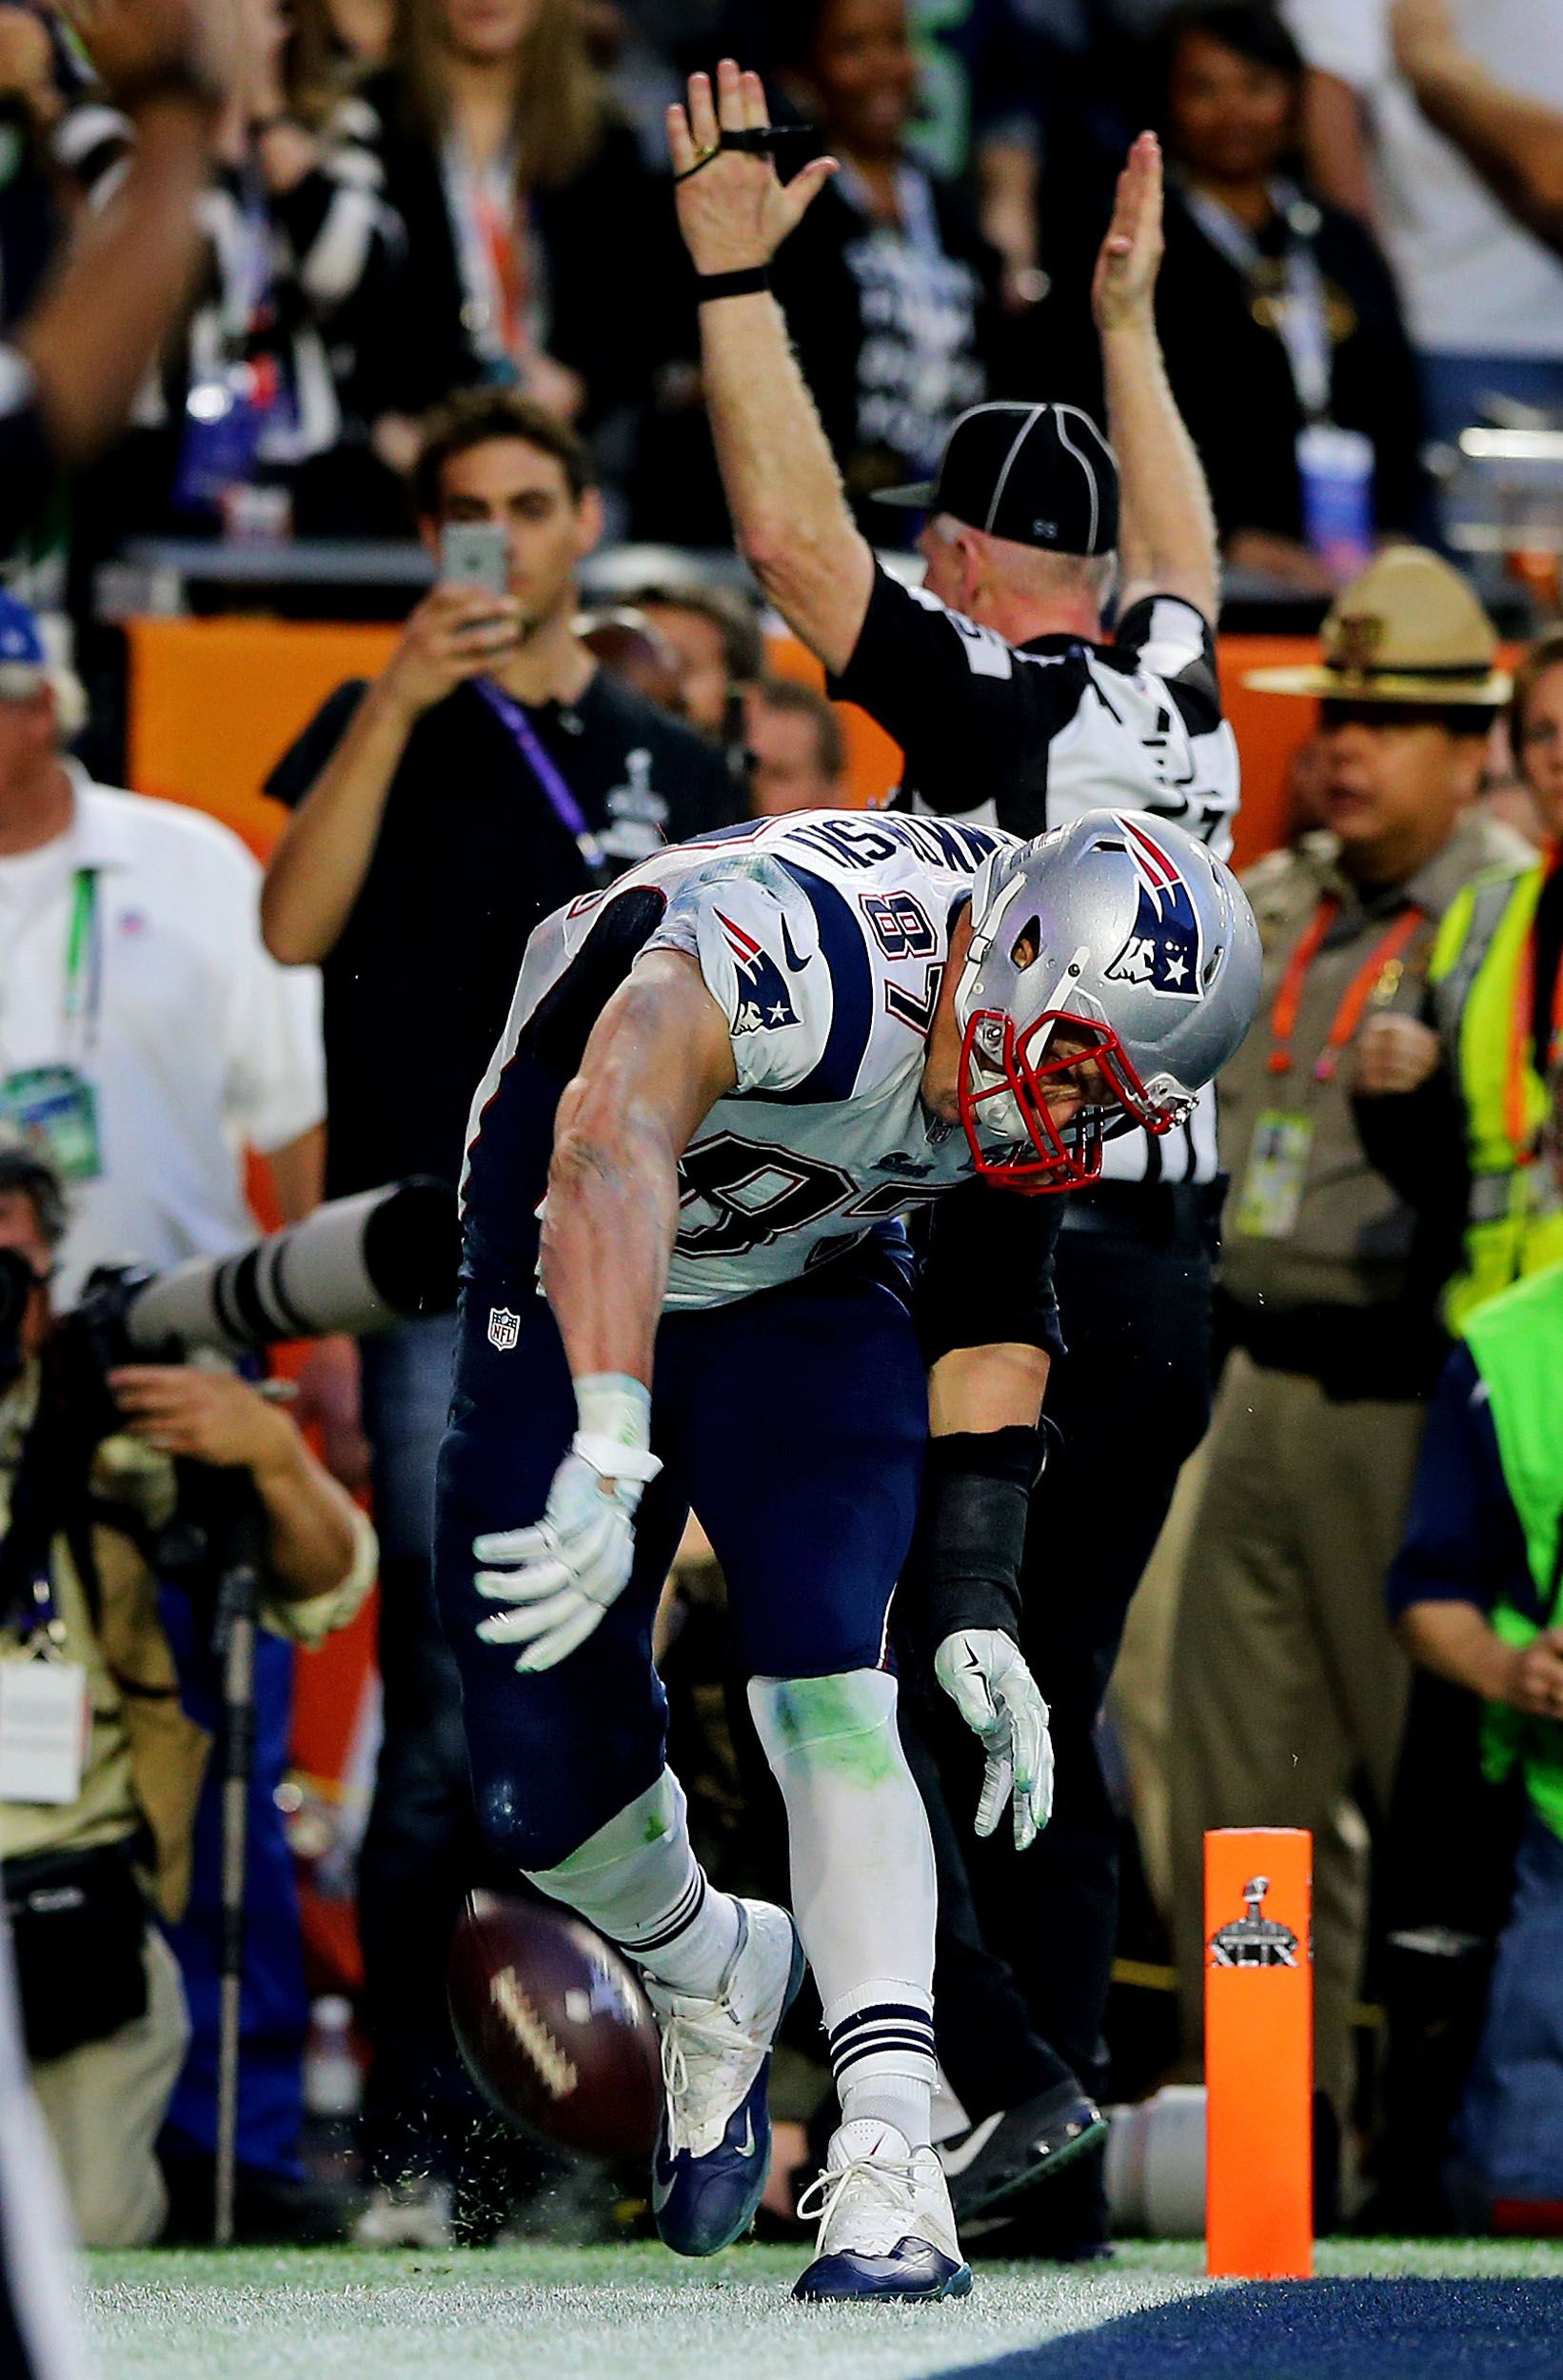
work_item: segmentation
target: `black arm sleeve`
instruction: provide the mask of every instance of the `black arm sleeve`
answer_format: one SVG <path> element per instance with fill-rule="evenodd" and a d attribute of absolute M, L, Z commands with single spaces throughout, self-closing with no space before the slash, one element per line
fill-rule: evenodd
<path fill-rule="evenodd" d="M 355 680 L 345 683 L 328 696 L 296 740 L 274 764 L 263 786 L 264 793 L 292 808 L 299 807 L 336 751 L 367 689 L 367 681 Z"/>
<path fill-rule="evenodd" d="M 961 1629 L 995 1629 L 1019 1640 L 1020 1606 L 1019 1576 L 1024 1547 L 1031 1488 L 1040 1465 L 1042 1439 L 1039 1430 L 1011 1427 L 991 1432 L 952 1434 L 930 1441 L 915 1537 L 897 1594 L 898 1631 L 920 1665 L 928 1665 L 945 1636 Z"/>
<path fill-rule="evenodd" d="M 1065 1202 L 1058 1196 L 1028 1197 L 974 1180 L 938 1201 L 918 1285 L 916 1310 L 924 1355 L 930 1367 L 953 1349 L 1007 1343 L 1031 1344 L 1056 1355 L 1064 1353 L 1054 1279 L 1054 1252 Z"/>

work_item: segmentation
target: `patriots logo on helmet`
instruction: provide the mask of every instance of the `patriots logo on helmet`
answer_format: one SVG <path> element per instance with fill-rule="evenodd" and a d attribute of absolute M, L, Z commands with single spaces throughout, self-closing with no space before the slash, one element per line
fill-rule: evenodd
<path fill-rule="evenodd" d="M 1159 995 L 1197 1001 L 1200 994 L 1203 953 L 1198 915 L 1190 891 L 1169 853 L 1131 817 L 1119 818 L 1139 890 L 1136 924 L 1123 947 L 1105 971 L 1107 979 L 1143 986 Z"/>
<path fill-rule="evenodd" d="M 742 991 L 733 1030 L 736 1035 L 798 1025 L 801 1021 L 780 968 L 758 941 L 719 909 L 717 914 L 735 962 Z"/>

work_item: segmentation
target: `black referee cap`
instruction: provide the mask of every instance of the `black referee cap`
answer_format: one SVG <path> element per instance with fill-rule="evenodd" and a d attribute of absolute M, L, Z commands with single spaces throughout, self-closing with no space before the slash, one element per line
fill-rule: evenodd
<path fill-rule="evenodd" d="M 1119 506 L 1118 470 L 1112 449 L 1089 415 L 1072 405 L 996 402 L 974 407 L 960 416 L 950 431 L 934 480 L 879 493 L 875 501 L 896 506 L 948 513 L 971 526 L 1008 541 L 1074 555 L 1095 556 L 1114 552 L 1118 541 Z"/>

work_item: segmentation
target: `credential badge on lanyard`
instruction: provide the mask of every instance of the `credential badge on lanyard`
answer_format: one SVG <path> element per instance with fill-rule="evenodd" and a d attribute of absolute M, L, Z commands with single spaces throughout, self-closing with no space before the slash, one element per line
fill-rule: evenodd
<path fill-rule="evenodd" d="M 76 870 L 67 946 L 62 1003 L 62 1060 L 18 1070 L 0 1081 L 0 1115 L 28 1140 L 43 1147 L 67 1181 L 81 1182 L 97 1179 L 102 1171 L 96 1094 L 83 1068 L 96 1041 L 102 997 L 102 954 L 96 871 L 86 867 Z"/>

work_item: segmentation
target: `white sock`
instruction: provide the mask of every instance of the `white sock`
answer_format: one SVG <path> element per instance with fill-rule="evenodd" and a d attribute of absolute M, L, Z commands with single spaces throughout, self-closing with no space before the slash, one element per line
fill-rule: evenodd
<path fill-rule="evenodd" d="M 703 1997 L 714 1995 L 738 1943 L 739 1911 L 733 1898 L 711 1888 L 689 1845 L 685 1799 L 673 1773 L 665 1769 L 656 1782 L 566 1859 L 550 1870 L 530 1873 L 530 1879 L 542 1892 L 566 1904 L 620 1947 L 656 1981 L 674 1991 Z"/>
<path fill-rule="evenodd" d="M 844 2121 L 868 2116 L 896 2125 L 914 2147 L 926 2145 L 936 2065 L 931 2016 L 936 1889 L 932 1847 L 923 1806 L 904 1756 L 896 1721 L 897 1681 L 883 1672 L 865 1670 L 817 1679 L 751 1681 L 750 1709 L 787 1809 L 795 1914 L 821 1998 Z"/>

